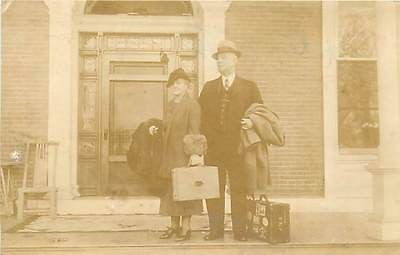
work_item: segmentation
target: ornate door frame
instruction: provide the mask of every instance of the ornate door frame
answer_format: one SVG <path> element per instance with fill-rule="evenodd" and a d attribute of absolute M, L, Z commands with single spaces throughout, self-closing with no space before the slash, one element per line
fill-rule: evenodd
<path fill-rule="evenodd" d="M 72 131 L 76 138 L 72 148 L 75 152 L 72 160 L 76 163 L 73 171 L 75 174 L 78 185 L 82 174 L 82 168 L 87 168 L 94 167 L 99 168 L 101 151 L 99 150 L 100 138 L 101 134 L 99 134 L 101 120 L 97 119 L 101 97 L 100 99 L 98 95 L 89 95 L 98 88 L 100 81 L 101 56 L 103 53 L 104 35 L 120 34 L 127 35 L 142 34 L 153 35 L 168 34 L 173 35 L 177 47 L 187 47 L 187 36 L 196 36 L 195 46 L 197 52 L 195 56 L 187 52 L 180 58 L 178 57 L 180 67 L 184 58 L 196 58 L 195 70 L 197 78 L 197 84 L 203 84 L 202 69 L 202 57 L 198 53 L 202 52 L 201 16 L 183 17 L 143 17 L 96 15 L 83 15 L 83 10 L 84 4 L 80 2 L 76 2 L 74 10 L 75 16 L 73 19 L 74 23 L 73 37 L 73 52 L 79 53 L 73 56 L 73 60 L 76 64 L 73 77 L 77 82 L 78 86 L 73 89 L 76 96 L 73 100 L 73 115 L 76 116 L 76 122 Z M 101 194 L 101 189 L 100 185 L 102 181 L 98 174 L 97 181 L 98 185 L 90 187 L 83 187 L 79 190 L 82 195 L 97 195 Z M 90 106 L 80 103 L 82 99 L 77 99 L 84 96 L 96 106 Z M 82 116 L 82 107 L 84 107 L 86 116 L 92 115 L 92 120 L 84 122 Z M 110 51 L 120 51 L 120 46 L 117 38 L 115 42 L 116 43 Z M 89 130 L 82 130 L 83 125 L 87 123 L 86 128 L 91 125 L 95 125 L 95 129 Z M 199 14 L 199 9 L 194 7 L 195 13 Z M 89 67 L 85 71 L 85 65 Z M 94 177 L 89 175 L 86 178 Z M 131 40 L 130 43 L 136 43 Z"/>

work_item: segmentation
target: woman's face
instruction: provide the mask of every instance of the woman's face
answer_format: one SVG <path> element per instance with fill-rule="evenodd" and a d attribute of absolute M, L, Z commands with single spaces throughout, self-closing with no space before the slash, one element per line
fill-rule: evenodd
<path fill-rule="evenodd" d="M 188 87 L 188 81 L 187 81 L 184 79 L 178 79 L 176 80 L 175 80 L 174 84 L 169 87 L 169 89 L 172 95 L 176 97 L 177 96 L 179 96 L 183 94 L 187 91 Z"/>

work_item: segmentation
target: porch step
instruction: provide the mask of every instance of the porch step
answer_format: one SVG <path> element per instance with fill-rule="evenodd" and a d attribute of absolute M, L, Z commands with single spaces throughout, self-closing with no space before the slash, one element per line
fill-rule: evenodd
<path fill-rule="evenodd" d="M 336 255 L 363 255 L 367 254 L 382 255 L 398 255 L 400 250 L 400 243 L 392 242 L 327 242 L 301 243 L 295 242 L 284 244 L 279 244 L 273 245 L 256 240 L 250 240 L 247 242 L 240 242 L 234 241 L 230 232 L 226 233 L 224 240 L 208 242 L 202 240 L 203 233 L 199 231 L 195 231 L 192 236 L 192 239 L 186 242 L 178 243 L 172 240 L 162 240 L 158 239 L 159 232 L 155 231 L 134 231 L 132 232 L 113 232 L 69 233 L 11 233 L 3 234 L 2 243 L 2 254 L 13 255 L 31 254 L 50 255 L 89 255 L 93 254 L 98 255 L 125 254 L 156 255 L 160 254 L 167 255 L 197 255 L 210 253 L 221 255 L 243 255 L 247 254 L 262 255 L 268 254 L 275 255 L 319 255 L 323 254 Z"/>

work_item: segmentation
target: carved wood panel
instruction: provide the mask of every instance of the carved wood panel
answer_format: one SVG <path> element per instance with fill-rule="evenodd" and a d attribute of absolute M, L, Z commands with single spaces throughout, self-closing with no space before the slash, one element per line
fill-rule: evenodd
<path fill-rule="evenodd" d="M 140 50 L 163 51 L 170 51 L 177 47 L 175 47 L 174 35 L 164 36 L 154 36 L 132 35 L 111 35 L 105 35 L 105 49 L 121 49 Z"/>
<path fill-rule="evenodd" d="M 98 178 L 98 172 L 93 170 L 98 168 L 98 162 L 95 158 L 94 160 L 79 160 L 78 165 L 79 172 L 78 173 L 78 178 L 79 190 L 81 195 L 97 195 L 98 193 L 98 182 L 96 181 Z"/>
<path fill-rule="evenodd" d="M 96 50 L 97 48 L 97 34 L 95 33 L 92 33 L 88 34 L 81 34 L 80 39 L 80 47 L 81 49 L 92 50 Z"/>
<path fill-rule="evenodd" d="M 81 122 L 80 129 L 83 131 L 96 132 L 97 126 L 97 82 L 94 80 L 85 80 L 81 82 L 81 107 L 80 111 L 81 115 Z"/>

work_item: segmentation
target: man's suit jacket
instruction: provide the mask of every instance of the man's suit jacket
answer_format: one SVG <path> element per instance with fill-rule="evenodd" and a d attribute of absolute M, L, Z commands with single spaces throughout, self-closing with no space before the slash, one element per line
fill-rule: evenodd
<path fill-rule="evenodd" d="M 220 124 L 222 100 L 226 91 L 222 84 L 222 77 L 209 81 L 204 86 L 200 95 L 199 102 L 202 109 L 201 114 L 201 133 L 205 135 L 207 139 L 208 147 L 206 158 L 207 164 L 214 164 L 228 159 L 231 163 L 236 161 L 231 159 L 239 159 L 238 148 L 240 141 L 241 120 L 245 112 L 252 103 L 261 103 L 263 102 L 257 85 L 253 82 L 236 76 L 229 90 L 229 101 L 225 110 L 226 118 L 226 130 L 221 130 Z"/>

